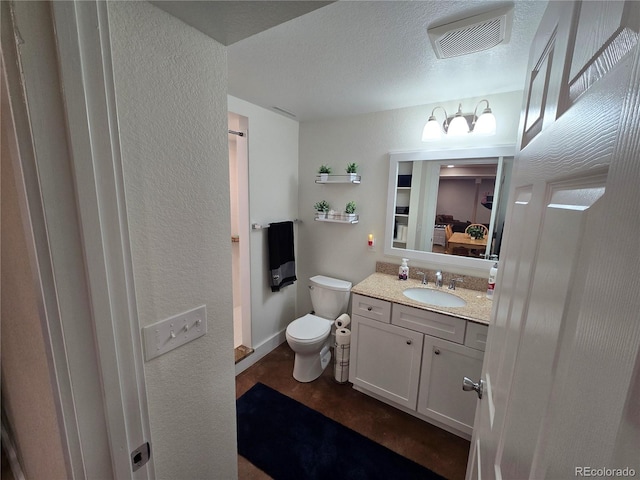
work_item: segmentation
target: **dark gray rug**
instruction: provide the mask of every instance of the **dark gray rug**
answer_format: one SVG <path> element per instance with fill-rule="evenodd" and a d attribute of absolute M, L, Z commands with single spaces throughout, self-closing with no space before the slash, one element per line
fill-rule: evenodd
<path fill-rule="evenodd" d="M 443 478 L 430 470 L 406 458 L 259 382 L 237 400 L 238 453 L 276 480 L 294 479 L 299 480 L 323 480 L 360 479 L 364 480 L 437 479 Z"/>

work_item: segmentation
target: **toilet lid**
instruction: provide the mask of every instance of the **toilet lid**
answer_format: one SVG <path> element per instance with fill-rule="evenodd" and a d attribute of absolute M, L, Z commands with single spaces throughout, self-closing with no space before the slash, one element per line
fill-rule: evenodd
<path fill-rule="evenodd" d="M 327 334 L 331 328 L 332 322 L 328 320 L 311 314 L 308 314 L 291 322 L 286 330 L 291 337 L 302 340 L 309 340 L 317 338 Z"/>

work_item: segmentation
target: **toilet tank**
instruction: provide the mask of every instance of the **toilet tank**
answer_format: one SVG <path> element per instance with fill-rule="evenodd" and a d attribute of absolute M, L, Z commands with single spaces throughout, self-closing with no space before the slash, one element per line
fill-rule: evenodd
<path fill-rule="evenodd" d="M 310 291 L 313 308 L 316 315 L 327 319 L 334 320 L 341 314 L 346 312 L 348 307 L 349 295 L 352 283 L 350 282 L 329 277 L 318 275 L 310 278 Z"/>

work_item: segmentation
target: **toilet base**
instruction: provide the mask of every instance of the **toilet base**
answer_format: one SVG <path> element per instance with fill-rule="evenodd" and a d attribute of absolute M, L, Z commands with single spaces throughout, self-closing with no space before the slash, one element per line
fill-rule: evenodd
<path fill-rule="evenodd" d="M 331 359 L 331 353 L 327 343 L 319 353 L 308 354 L 296 353 L 295 356 L 293 374 L 294 379 L 303 383 L 307 383 L 316 380 L 322 373 L 329 364 Z"/>

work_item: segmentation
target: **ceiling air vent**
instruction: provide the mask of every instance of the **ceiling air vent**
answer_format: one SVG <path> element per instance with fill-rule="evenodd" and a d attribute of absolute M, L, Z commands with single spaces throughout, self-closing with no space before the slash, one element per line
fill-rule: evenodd
<path fill-rule="evenodd" d="M 506 43 L 510 40 L 513 6 L 509 6 L 437 26 L 428 28 L 428 33 L 435 52 L 438 58 L 447 58 L 465 55 L 489 49 L 501 43 Z"/>

